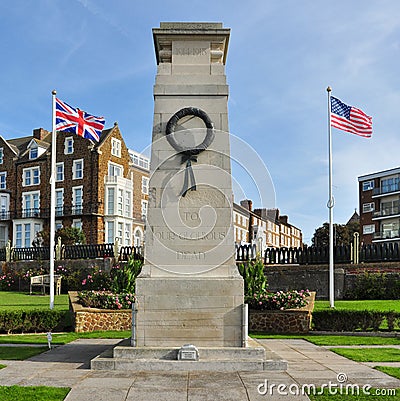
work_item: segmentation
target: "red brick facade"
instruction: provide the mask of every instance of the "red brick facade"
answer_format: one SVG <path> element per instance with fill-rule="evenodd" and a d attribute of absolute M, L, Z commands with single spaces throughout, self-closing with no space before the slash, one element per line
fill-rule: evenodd
<path fill-rule="evenodd" d="M 56 202 L 56 226 L 79 226 L 85 234 L 87 243 L 103 243 L 118 236 L 122 245 L 133 245 L 133 237 L 137 224 L 143 232 L 142 210 L 136 210 L 144 196 L 141 192 L 141 177 L 149 174 L 147 170 L 138 171 L 133 165 L 130 155 L 117 124 L 113 128 L 103 131 L 99 144 L 73 134 L 57 133 Z M 4 246 L 9 238 L 13 246 L 23 247 L 30 246 L 37 231 L 49 230 L 50 200 L 51 140 L 51 133 L 42 129 L 36 129 L 30 137 L 7 140 L 0 138 L 0 246 Z M 140 180 L 140 189 L 137 184 Z"/>

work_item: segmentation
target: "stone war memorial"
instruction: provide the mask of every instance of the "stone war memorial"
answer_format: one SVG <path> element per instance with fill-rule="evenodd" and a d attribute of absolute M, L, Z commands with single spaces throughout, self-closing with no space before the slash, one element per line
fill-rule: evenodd
<path fill-rule="evenodd" d="M 171 368 L 177 370 L 258 370 L 286 368 L 285 362 L 278 359 L 247 337 L 247 311 L 244 304 L 243 280 L 239 273 L 234 259 L 233 202 L 228 115 L 228 88 L 225 72 L 230 32 L 222 23 L 161 23 L 159 28 L 152 29 L 157 65 L 157 72 L 154 88 L 154 113 L 151 154 L 150 189 L 146 226 L 145 259 L 142 271 L 136 282 L 136 311 L 133 315 L 132 346 L 119 346 L 114 349 L 113 358 L 98 357 L 91 362 L 94 369 L 127 369 L 142 370 Z"/>

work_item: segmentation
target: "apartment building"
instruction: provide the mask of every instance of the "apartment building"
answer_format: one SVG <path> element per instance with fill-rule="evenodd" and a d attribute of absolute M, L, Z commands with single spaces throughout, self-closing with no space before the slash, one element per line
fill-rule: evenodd
<path fill-rule="evenodd" d="M 262 244 L 263 249 L 270 247 L 278 248 L 279 247 L 302 247 L 302 231 L 288 222 L 288 216 L 280 216 L 279 209 L 252 209 L 252 200 L 243 200 L 238 204 L 234 203 L 233 211 L 235 244 L 251 243 Z"/>
<path fill-rule="evenodd" d="M 142 208 L 142 202 L 147 200 L 148 187 L 146 191 L 143 178 L 149 173 L 148 160 L 137 153 L 127 149 L 118 126 L 114 124 L 113 128 L 103 130 L 99 143 L 94 143 L 82 137 L 61 132 L 57 133 L 56 158 L 56 229 L 70 226 L 82 229 L 88 243 L 114 242 L 116 237 L 121 245 L 139 245 L 143 240 L 144 223 L 143 215 L 147 211 Z M 0 136 L 0 247 L 5 245 L 9 239 L 15 247 L 30 247 L 38 231 L 49 230 L 50 203 L 51 133 L 41 128 L 34 130 L 31 136 L 7 140 Z M 140 203 L 140 212 L 136 211 Z"/>
<path fill-rule="evenodd" d="M 385 242 L 400 242 L 400 167 L 387 170 L 365 175 L 358 177 L 359 186 L 360 218 L 360 242 L 364 244 L 380 243 Z"/>

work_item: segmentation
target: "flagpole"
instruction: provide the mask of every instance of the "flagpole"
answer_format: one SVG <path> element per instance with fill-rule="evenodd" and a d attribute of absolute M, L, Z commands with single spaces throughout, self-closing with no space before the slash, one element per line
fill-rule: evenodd
<path fill-rule="evenodd" d="M 51 164 L 50 187 L 50 253 L 50 309 L 54 309 L 54 259 L 55 237 L 55 182 L 56 160 L 56 90 L 52 90 L 52 131 L 51 154 Z"/>
<path fill-rule="evenodd" d="M 331 92 L 332 90 L 330 86 L 327 87 L 328 99 L 328 141 L 329 163 L 329 198 L 327 206 L 329 210 L 329 295 L 330 307 L 334 309 L 334 254 L 333 241 L 334 237 L 333 228 L 333 215 L 334 201 L 332 187 L 333 187 L 332 182 L 332 143 L 331 120 Z"/>

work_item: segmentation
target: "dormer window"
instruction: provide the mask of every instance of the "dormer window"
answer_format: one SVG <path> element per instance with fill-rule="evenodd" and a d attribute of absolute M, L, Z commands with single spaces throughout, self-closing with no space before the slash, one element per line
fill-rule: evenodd
<path fill-rule="evenodd" d="M 38 147 L 31 147 L 31 148 L 29 152 L 29 159 L 36 159 L 38 156 Z"/>

